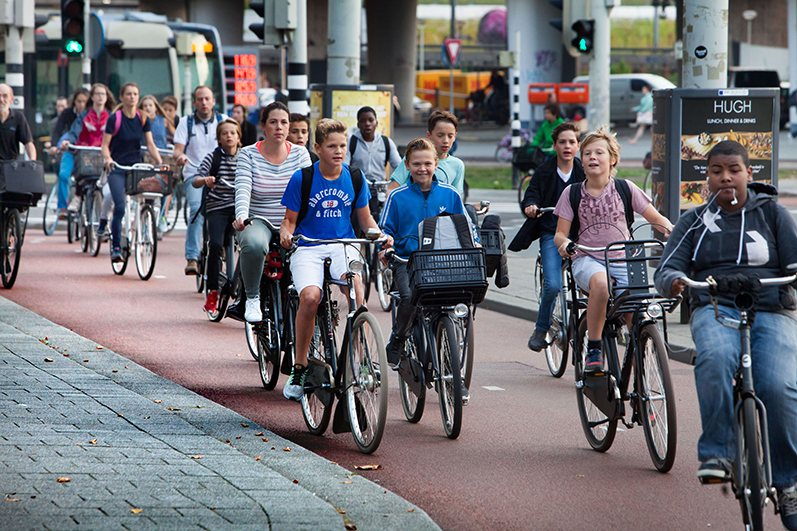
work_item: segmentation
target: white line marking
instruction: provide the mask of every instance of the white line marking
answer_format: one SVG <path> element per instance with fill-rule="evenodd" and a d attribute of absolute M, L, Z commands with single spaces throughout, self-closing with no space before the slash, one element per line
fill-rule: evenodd
<path fill-rule="evenodd" d="M 163 275 L 154 275 L 154 277 L 152 278 L 159 279 L 166 279 L 167 277 Z"/>
<path fill-rule="evenodd" d="M 495 386 L 482 386 L 483 388 L 489 391 L 505 391 L 505 389 Z"/>

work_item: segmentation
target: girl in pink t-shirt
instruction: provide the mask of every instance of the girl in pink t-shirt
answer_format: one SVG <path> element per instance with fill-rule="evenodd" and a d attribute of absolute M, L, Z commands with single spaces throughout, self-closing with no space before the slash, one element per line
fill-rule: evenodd
<path fill-rule="evenodd" d="M 559 218 L 554 241 L 563 257 L 569 257 L 566 248 L 570 242 L 569 233 L 574 216 L 578 215 L 582 231 L 579 235 L 579 244 L 591 247 L 604 247 L 612 242 L 630 239 L 623 203 L 613 179 L 619 159 L 620 146 L 615 137 L 607 128 L 602 127 L 586 137 L 581 146 L 581 157 L 586 177 L 581 189 L 582 198 L 576 214 L 570 203 L 570 185 L 561 195 L 554 212 Z M 572 266 L 574 279 L 580 288 L 589 293 L 587 312 L 588 340 L 588 349 L 584 372 L 597 372 L 602 369 L 601 340 L 609 296 L 609 286 L 603 252 L 597 255 L 579 252 L 574 259 Z M 634 211 L 669 234 L 673 225 L 652 206 L 651 199 L 634 184 L 626 180 L 631 194 L 631 205 Z M 610 266 L 610 273 L 620 284 L 627 284 L 626 270 L 623 264 Z"/>

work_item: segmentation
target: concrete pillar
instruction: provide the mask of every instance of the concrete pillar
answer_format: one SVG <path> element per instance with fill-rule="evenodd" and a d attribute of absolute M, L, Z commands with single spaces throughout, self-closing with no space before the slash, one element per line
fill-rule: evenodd
<path fill-rule="evenodd" d="M 519 31 L 521 36 L 520 48 L 522 52 L 519 66 L 520 82 L 520 115 L 521 127 L 529 129 L 532 118 L 532 108 L 528 101 L 527 93 L 529 83 L 557 83 L 561 81 L 562 56 L 562 34 L 546 22 L 550 19 L 561 18 L 561 11 L 552 6 L 548 0 L 507 0 L 507 35 L 513 36 Z M 515 38 L 510 38 L 508 44 L 510 51 L 517 52 Z M 542 117 L 542 107 L 538 111 L 541 121 Z"/>
<path fill-rule="evenodd" d="M 329 0 L 328 15 L 328 35 L 327 84 L 356 85 L 360 83 L 361 12 L 362 0 Z"/>
<path fill-rule="evenodd" d="M 728 50 L 728 0 L 684 0 L 683 39 L 683 75 L 682 88 L 723 88 L 727 86 Z"/>
<path fill-rule="evenodd" d="M 10 108 L 23 110 L 25 106 L 24 101 L 23 88 L 24 84 L 23 65 L 23 51 L 22 28 L 14 26 L 8 26 L 6 34 L 6 83 L 13 89 L 14 97 Z"/>
<path fill-rule="evenodd" d="M 309 115 L 307 63 L 307 47 L 308 43 L 307 34 L 307 0 L 297 0 L 297 26 L 294 32 L 293 41 L 288 49 L 288 74 L 287 85 L 289 92 L 289 110 L 293 113 L 298 113 L 304 115 Z"/>
<path fill-rule="evenodd" d="M 610 17 L 611 7 L 606 7 L 606 0 L 599 0 L 591 2 L 590 15 L 595 22 L 594 31 L 593 51 L 590 57 L 590 98 L 588 112 L 588 129 L 593 131 L 602 126 L 610 124 L 610 79 L 611 47 L 610 38 L 611 26 Z"/>
<path fill-rule="evenodd" d="M 390 2 L 382 0 L 365 0 L 367 20 L 368 44 L 368 83 L 377 83 L 394 84 L 395 94 L 401 107 L 401 122 L 410 123 L 413 117 L 413 98 L 415 90 L 415 75 L 417 55 L 416 51 L 417 9 L 417 0 L 408 0 L 400 2 Z"/>

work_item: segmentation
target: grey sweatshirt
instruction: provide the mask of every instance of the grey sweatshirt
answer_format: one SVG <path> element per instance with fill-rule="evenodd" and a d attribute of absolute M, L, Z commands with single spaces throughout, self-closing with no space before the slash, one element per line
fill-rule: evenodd
<path fill-rule="evenodd" d="M 702 282 L 710 275 L 716 276 L 738 273 L 757 273 L 762 279 L 788 275 L 787 266 L 797 262 L 797 227 L 788 210 L 776 202 L 777 191 L 773 186 L 763 183 L 749 183 L 748 198 L 743 208 L 731 214 L 712 201 L 705 206 L 692 209 L 681 216 L 674 228 L 654 276 L 656 290 L 663 296 L 672 296 L 670 289 L 673 281 L 683 275 Z M 778 287 L 762 287 L 758 309 L 762 311 L 781 312 L 797 308 L 794 291 L 791 286 Z M 690 305 L 693 310 L 710 303 L 707 290 L 691 290 Z M 733 308 L 732 299 L 719 294 L 719 303 Z"/>

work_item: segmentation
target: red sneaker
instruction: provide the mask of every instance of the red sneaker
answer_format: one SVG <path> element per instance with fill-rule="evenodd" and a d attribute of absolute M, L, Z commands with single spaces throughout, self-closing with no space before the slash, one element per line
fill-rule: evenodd
<path fill-rule="evenodd" d="M 217 290 L 212 290 L 208 292 L 206 301 L 204 307 L 204 311 L 209 312 L 207 313 L 212 313 L 216 312 L 217 308 L 218 299 L 219 295 Z"/>

